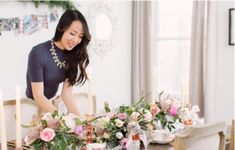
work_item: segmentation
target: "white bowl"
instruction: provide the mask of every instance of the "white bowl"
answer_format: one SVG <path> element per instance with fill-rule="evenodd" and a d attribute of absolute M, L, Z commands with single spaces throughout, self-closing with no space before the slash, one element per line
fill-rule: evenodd
<path fill-rule="evenodd" d="M 105 150 L 105 148 L 106 144 L 102 143 L 91 143 L 87 145 L 86 146 L 87 150 Z"/>

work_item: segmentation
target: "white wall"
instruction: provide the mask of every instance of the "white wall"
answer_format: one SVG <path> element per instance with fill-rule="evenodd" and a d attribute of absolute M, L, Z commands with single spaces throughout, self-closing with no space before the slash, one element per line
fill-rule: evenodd
<path fill-rule="evenodd" d="M 98 110 L 102 110 L 104 101 L 109 101 L 111 107 L 116 107 L 122 104 L 130 104 L 131 92 L 130 94 L 131 88 L 130 78 L 131 72 L 131 31 L 132 1 L 123 1 L 117 2 L 113 1 L 111 2 L 104 2 L 110 9 L 114 18 L 116 18 L 117 24 L 117 29 L 116 39 L 113 44 L 108 53 L 102 58 L 101 58 L 91 51 L 91 64 L 93 75 L 92 79 L 93 85 L 93 92 L 97 99 Z M 24 91 L 26 86 L 26 70 L 28 53 L 34 45 L 52 38 L 54 34 L 56 23 L 49 23 L 49 29 L 44 29 L 31 35 L 24 35 L 16 36 L 10 32 L 3 32 L 2 36 L 0 36 L 0 43 L 1 47 L 0 52 L 0 88 L 3 92 L 3 99 L 13 99 L 15 96 L 15 90 L 17 83 Z M 50 11 L 47 6 L 41 6 L 37 9 L 32 2 L 0 2 L 0 18 L 20 17 L 31 14 L 39 14 Z M 87 2 L 83 1 L 79 7 L 82 13 L 87 14 L 86 10 L 90 6 L 91 2 Z M 85 84 L 84 86 L 75 88 L 75 92 L 87 91 L 87 85 Z M 12 11 L 8 11 L 10 7 Z"/>
<path fill-rule="evenodd" d="M 229 46 L 228 43 L 228 9 L 233 7 L 234 9 L 234 1 L 218 1 L 217 4 L 218 4 L 217 13 L 217 30 L 218 32 L 217 43 L 215 43 L 217 47 L 217 52 L 216 56 L 217 58 L 216 67 L 217 81 L 215 85 L 216 85 L 215 107 L 214 118 L 220 120 L 224 120 L 229 124 L 231 124 L 231 120 L 235 117 L 234 112 L 234 59 L 234 55 L 235 47 L 233 46 Z"/>

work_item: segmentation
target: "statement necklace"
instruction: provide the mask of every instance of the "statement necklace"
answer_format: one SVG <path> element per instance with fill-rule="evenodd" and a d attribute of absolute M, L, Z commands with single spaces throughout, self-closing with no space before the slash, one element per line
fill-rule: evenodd
<path fill-rule="evenodd" d="M 54 47 L 54 43 L 52 39 L 51 41 L 51 46 L 50 51 L 53 59 L 56 64 L 59 68 L 65 68 L 66 61 L 64 60 L 65 61 L 60 61 L 57 55 L 56 51 Z"/>

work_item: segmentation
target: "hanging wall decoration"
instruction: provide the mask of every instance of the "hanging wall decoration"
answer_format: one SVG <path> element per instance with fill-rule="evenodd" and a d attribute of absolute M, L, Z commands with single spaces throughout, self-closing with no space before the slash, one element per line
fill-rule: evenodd
<path fill-rule="evenodd" d="M 12 30 L 15 35 L 23 34 L 30 35 L 36 32 L 36 31 L 40 31 L 42 29 L 48 29 L 48 24 L 52 22 L 57 21 L 59 17 L 58 12 L 59 11 L 55 10 L 53 12 L 47 13 L 37 15 L 33 14 L 20 17 L 6 18 L 0 18 L 0 35 L 4 35 L 3 31 L 4 32 L 12 32 Z"/>

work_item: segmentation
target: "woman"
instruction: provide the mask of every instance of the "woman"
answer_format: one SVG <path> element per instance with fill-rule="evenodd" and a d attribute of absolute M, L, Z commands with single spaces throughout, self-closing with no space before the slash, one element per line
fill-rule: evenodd
<path fill-rule="evenodd" d="M 37 45 L 33 47 L 29 55 L 27 73 L 27 83 L 26 96 L 32 99 L 34 99 L 40 110 L 47 112 L 53 112 L 58 109 L 52 104 L 52 100 L 56 94 L 59 84 L 63 82 L 63 86 L 61 95 L 64 102 L 69 111 L 70 112 L 79 115 L 79 112 L 73 100 L 73 85 L 83 84 L 88 78 L 85 70 L 89 62 L 87 50 L 87 46 L 91 38 L 88 27 L 87 23 L 83 15 L 77 10 L 67 10 L 61 17 L 57 26 L 53 39 Z"/>

